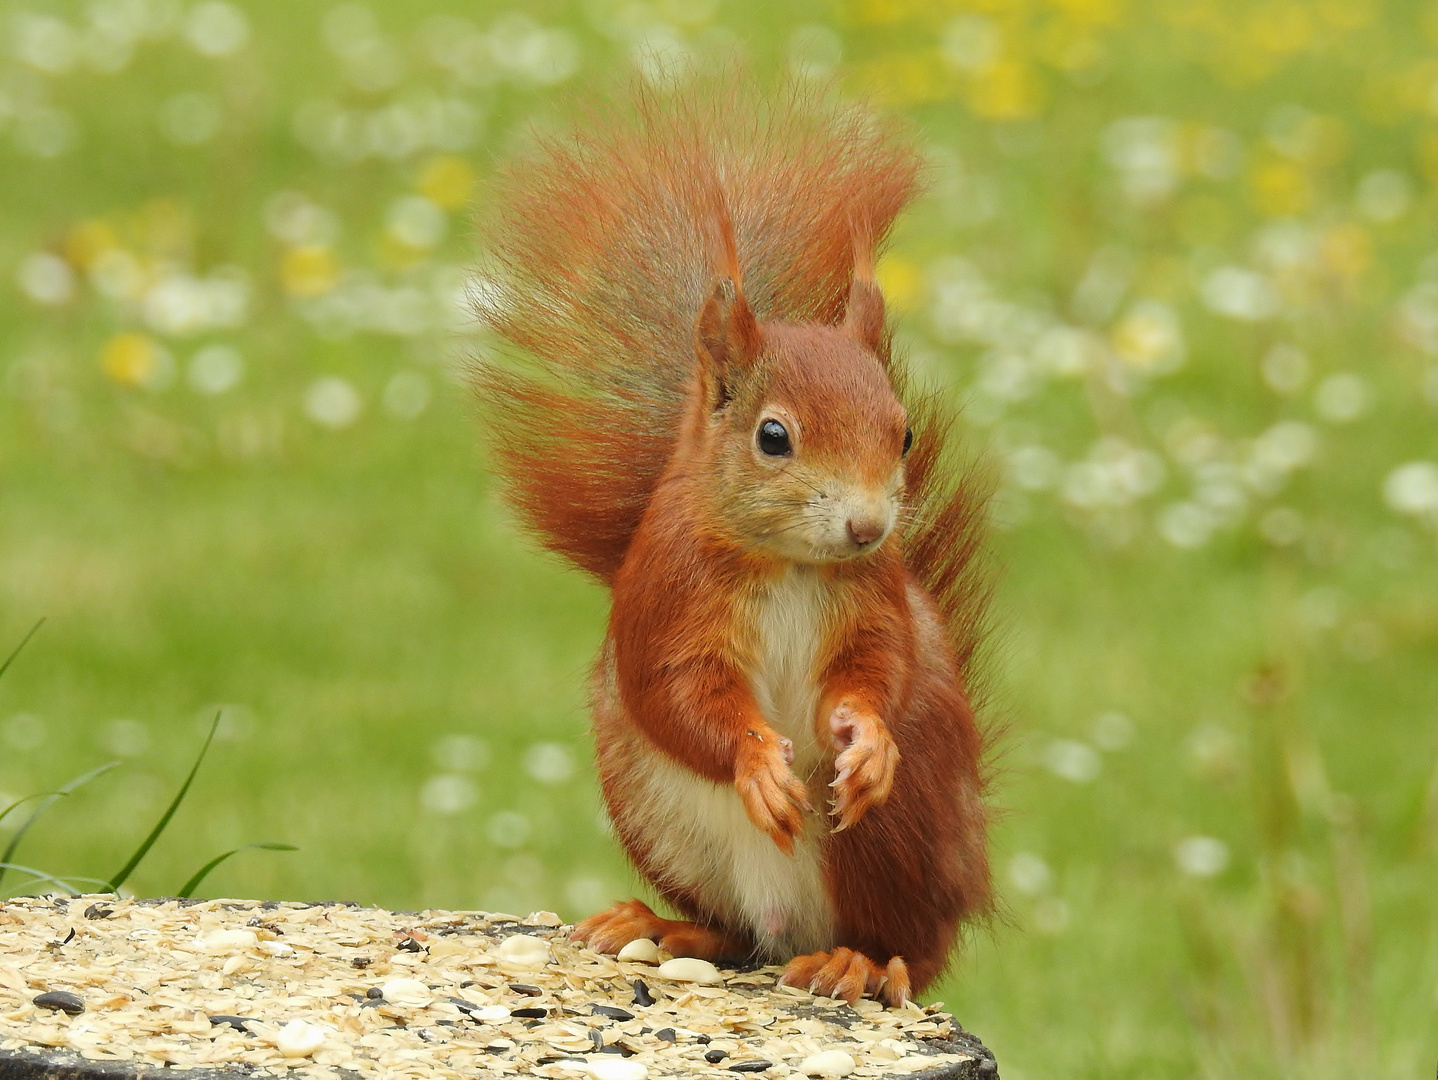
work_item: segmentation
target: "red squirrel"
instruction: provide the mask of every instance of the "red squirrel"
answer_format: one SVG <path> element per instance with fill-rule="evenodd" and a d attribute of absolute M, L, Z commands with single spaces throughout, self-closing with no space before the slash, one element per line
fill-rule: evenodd
<path fill-rule="evenodd" d="M 771 97 L 733 82 L 597 110 L 572 134 L 541 136 L 498 177 L 481 234 L 495 273 L 476 310 L 508 354 L 476 366 L 493 460 L 511 506 L 542 543 L 602 580 L 613 592 L 607 636 L 592 679 L 593 727 L 601 786 L 615 830 L 636 867 L 683 919 L 665 919 L 634 899 L 579 922 L 572 936 L 606 953 L 647 937 L 675 955 L 785 963 L 782 981 L 852 1002 L 869 995 L 893 1006 L 922 990 L 946 967 L 960 924 L 990 908 L 981 737 L 970 702 L 971 656 L 983 622 L 983 579 L 977 568 L 984 500 L 970 473 L 943 466 L 950 419 L 933 400 L 913 395 L 891 345 L 873 261 L 895 217 L 916 192 L 919 157 L 900 132 L 862 110 L 792 91 Z"/>

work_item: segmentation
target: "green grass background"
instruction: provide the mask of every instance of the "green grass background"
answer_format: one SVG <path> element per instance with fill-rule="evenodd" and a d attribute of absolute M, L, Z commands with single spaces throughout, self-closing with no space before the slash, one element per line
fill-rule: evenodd
<path fill-rule="evenodd" d="M 179 784 L 217 706 L 227 718 L 186 806 L 130 883 L 142 895 L 171 892 L 212 853 L 255 840 L 291 841 L 300 854 L 240 854 L 205 884 L 209 895 L 353 899 L 394 907 L 552 908 L 573 919 L 637 887 L 602 824 L 589 762 L 582 682 L 603 630 L 605 597 L 520 538 L 492 497 L 457 362 L 485 344 L 434 302 L 406 332 L 319 330 L 305 307 L 348 292 L 358 275 L 426 297 L 475 264 L 464 208 L 424 211 L 420 238 L 387 224 L 440 167 L 482 178 L 531 121 L 549 122 L 570 93 L 640 67 L 680 69 L 742 49 L 759 72 L 826 71 L 910 119 L 932 153 L 931 192 L 906 220 L 882 269 L 903 344 L 927 377 L 962 402 L 1002 481 L 993 549 L 1000 571 L 991 722 L 1002 725 L 993 852 L 1005 908 L 935 991 L 1017 1077 L 1428 1076 L 1438 1055 L 1438 562 L 1438 495 L 1420 466 L 1395 495 L 1395 469 L 1438 458 L 1438 304 L 1423 285 L 1437 275 L 1438 8 L 1395 0 L 979 0 L 784 4 L 391 2 L 366 8 L 249 0 L 226 10 L 178 0 L 15 1 L 0 17 L 0 643 L 49 621 L 0 686 L 0 795 L 38 793 L 117 755 L 125 765 L 57 806 L 17 855 L 53 873 L 104 876 L 116 870 Z M 320 150 L 303 118 L 434 99 L 461 103 L 472 119 L 426 144 L 363 154 L 362 118 Z M 165 318 L 145 306 L 157 282 L 239 266 L 249 299 L 229 326 Z M 216 343 L 240 350 L 243 378 L 218 394 L 194 391 L 195 353 Z M 273 235 L 281 191 L 328 209 L 331 225 L 297 241 Z M 1253 480 L 1256 438 L 1287 420 L 1303 461 Z M 84 238 L 102 234 L 137 267 L 135 283 L 109 287 Z M 358 415 L 315 407 L 315 381 L 328 377 Z M 1307 368 L 1285 381 L 1274 347 L 1301 350 Z"/>

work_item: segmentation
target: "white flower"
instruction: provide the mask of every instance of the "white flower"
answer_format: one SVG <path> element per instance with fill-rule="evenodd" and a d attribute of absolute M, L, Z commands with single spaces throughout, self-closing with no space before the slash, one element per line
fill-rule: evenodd
<path fill-rule="evenodd" d="M 1438 515 L 1438 464 L 1426 461 L 1417 461 L 1405 464 L 1393 470 L 1385 480 L 1383 488 L 1385 500 L 1392 509 L 1400 513 L 1416 515 Z"/>
<path fill-rule="evenodd" d="M 1404 214 L 1411 204 L 1413 192 L 1411 180 L 1405 173 L 1394 169 L 1380 169 L 1369 173 L 1362 178 L 1357 188 L 1355 203 L 1359 212 L 1370 220 L 1381 224 L 1393 222 Z"/>
<path fill-rule="evenodd" d="M 222 394 L 238 385 L 243 377 L 244 363 L 242 355 L 233 345 L 211 344 L 200 349 L 190 358 L 187 375 L 187 380 L 192 389 L 199 393 L 209 396 Z"/>
<path fill-rule="evenodd" d="M 423 786 L 420 797 L 423 808 L 429 812 L 445 816 L 457 814 L 474 804 L 479 794 L 477 785 L 468 776 L 454 773 L 444 773 L 430 777 Z"/>
<path fill-rule="evenodd" d="M 73 298 L 75 287 L 75 276 L 68 262 L 56 255 L 46 252 L 36 252 L 22 260 L 17 277 L 21 290 L 33 301 L 47 305 L 60 305 Z"/>
<path fill-rule="evenodd" d="M 571 777 L 575 769 L 574 757 L 569 748 L 559 743 L 541 742 L 529 746 L 524 758 L 524 767 L 531 777 L 544 784 L 553 785 L 562 783 Z"/>
<path fill-rule="evenodd" d="M 1240 321 L 1262 321 L 1274 315 L 1278 308 L 1278 295 L 1267 277 L 1250 269 L 1234 266 L 1225 266 L 1214 270 L 1204 278 L 1201 290 L 1202 297 L 1206 305 L 1215 312 Z"/>
<path fill-rule="evenodd" d="M 1363 415 L 1370 405 L 1371 393 L 1365 380 L 1353 373 L 1338 373 L 1325 378 L 1315 390 L 1315 407 L 1321 417 L 1333 423 L 1344 423 L 1353 421 Z"/>
<path fill-rule="evenodd" d="M 220 0 L 204 0 L 192 8 L 185 20 L 184 33 L 190 44 L 197 52 L 210 57 L 227 56 L 243 48 L 250 36 L 249 24 L 243 12 L 233 4 Z"/>
<path fill-rule="evenodd" d="M 958 72 L 971 73 L 981 70 L 999 57 L 1003 46 L 1002 33 L 992 20 L 979 15 L 965 14 L 950 20 L 941 31 L 940 52 L 946 63 Z"/>
<path fill-rule="evenodd" d="M 1052 886 L 1053 874 L 1047 862 L 1040 856 L 1031 852 L 1022 851 L 1015 854 L 1011 859 L 1008 866 L 1010 880 L 1018 891 L 1028 896 L 1036 896 L 1045 892 Z"/>
<path fill-rule="evenodd" d="M 410 247 L 426 249 L 436 246 L 444 237 L 447 226 L 447 219 L 443 209 L 425 197 L 418 195 L 406 195 L 397 199 L 391 204 L 386 217 L 386 227 L 391 236 Z"/>
<path fill-rule="evenodd" d="M 1179 548 L 1192 549 L 1203 546 L 1209 539 L 1217 524 L 1212 513 L 1203 506 L 1190 502 L 1170 504 L 1159 515 L 1157 525 L 1160 535 L 1171 544 Z"/>
<path fill-rule="evenodd" d="M 326 376 L 314 381 L 306 392 L 304 400 L 305 410 L 312 420 L 326 427 L 337 429 L 347 427 L 357 420 L 363 408 L 363 401 L 357 389 L 346 379 L 336 376 Z"/>
<path fill-rule="evenodd" d="M 1179 128 L 1171 119 L 1155 117 L 1132 117 L 1113 121 L 1102 134 L 1102 146 L 1105 158 L 1118 174 L 1121 189 L 1128 198 L 1137 203 L 1151 203 L 1167 197 L 1177 186 L 1181 173 Z"/>
<path fill-rule="evenodd" d="M 1175 861 L 1182 872 L 1197 877 L 1212 877 L 1222 872 L 1229 865 L 1230 855 L 1228 846 L 1221 840 L 1205 836 L 1192 836 L 1181 841 L 1176 847 L 1174 853 Z"/>
<path fill-rule="evenodd" d="M 1086 784 L 1096 779 L 1102 768 L 1101 756 L 1094 748 L 1085 743 L 1070 739 L 1056 739 L 1049 743 L 1043 753 L 1043 763 L 1050 772 L 1075 784 Z"/>

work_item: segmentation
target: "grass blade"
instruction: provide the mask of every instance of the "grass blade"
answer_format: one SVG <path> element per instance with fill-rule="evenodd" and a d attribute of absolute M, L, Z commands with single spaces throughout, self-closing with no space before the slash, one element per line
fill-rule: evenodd
<path fill-rule="evenodd" d="M 60 792 L 44 792 L 30 795 L 17 800 L 0 812 L 0 822 L 3 822 L 6 817 L 12 812 L 25 803 L 32 800 L 52 796 L 57 796 L 61 794 Z"/>
<path fill-rule="evenodd" d="M 31 629 L 19 643 L 0 667 L 0 678 L 2 678 L 16 658 L 38 631 L 46 620 L 43 616 Z"/>
<path fill-rule="evenodd" d="M 276 842 L 261 842 L 241 846 L 226 852 L 210 860 L 185 883 L 175 895 L 181 898 L 190 898 L 208 874 L 224 861 L 237 853 L 248 850 L 294 851 L 299 850 L 295 845 Z"/>
<path fill-rule="evenodd" d="M 59 887 L 72 896 L 81 895 L 80 891 L 62 879 L 52 876 L 32 867 L 6 862 L 0 862 L 0 871 L 12 869 L 32 874 L 32 882 L 26 882 L 27 886 L 34 881 L 46 881 Z"/>
<path fill-rule="evenodd" d="M 120 765 L 117 760 L 98 767 L 71 780 L 49 795 L 45 796 L 26 821 L 17 831 L 0 857 L 0 882 L 2 882 L 9 864 L 23 837 L 39 818 L 59 800 L 101 775 Z M 15 808 L 11 806 L 6 812 Z"/>
<path fill-rule="evenodd" d="M 222 714 L 218 710 L 209 732 L 188 776 L 165 812 L 152 830 L 126 863 L 107 883 L 106 891 L 117 892 L 169 824 L 188 791 L 205 757 L 217 730 Z"/>

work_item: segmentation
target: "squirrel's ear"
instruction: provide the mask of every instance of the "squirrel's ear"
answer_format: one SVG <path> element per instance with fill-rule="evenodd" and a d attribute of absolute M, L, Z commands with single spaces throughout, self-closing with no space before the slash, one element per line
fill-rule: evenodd
<path fill-rule="evenodd" d="M 843 329 L 850 336 L 876 354 L 880 353 L 884 338 L 885 313 L 883 296 L 875 281 L 875 244 L 872 222 L 867 216 L 852 212 L 849 221 L 854 260 L 853 275 L 847 301 Z"/>
<path fill-rule="evenodd" d="M 843 326 L 844 331 L 872 351 L 878 354 L 884 337 L 885 321 L 884 299 L 877 285 L 872 279 L 862 277 L 856 274 L 850 286 Z"/>
<path fill-rule="evenodd" d="M 726 278 L 719 282 L 702 309 L 696 325 L 696 345 L 703 377 L 708 389 L 711 406 L 716 408 L 728 401 L 733 379 L 748 366 L 758 354 L 760 342 L 759 326 L 752 310 L 732 279 Z"/>

